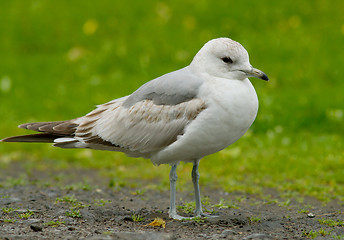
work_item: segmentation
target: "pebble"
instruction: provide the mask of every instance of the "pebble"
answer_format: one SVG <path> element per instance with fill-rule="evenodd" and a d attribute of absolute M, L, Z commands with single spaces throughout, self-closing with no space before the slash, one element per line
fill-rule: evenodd
<path fill-rule="evenodd" d="M 227 238 L 229 236 L 236 235 L 237 233 L 235 231 L 231 230 L 227 229 L 229 230 L 225 230 L 219 235 L 223 238 Z"/>
<path fill-rule="evenodd" d="M 81 209 L 80 211 L 80 215 L 81 214 L 83 219 L 88 221 L 89 222 L 93 223 L 94 221 L 95 223 L 95 215 L 90 212 L 89 210 L 84 208 L 85 209 Z"/>
<path fill-rule="evenodd" d="M 129 221 L 133 221 L 131 216 L 127 215 L 123 216 L 118 216 L 115 218 L 115 222 Z"/>
<path fill-rule="evenodd" d="M 30 228 L 35 232 L 39 232 L 43 230 L 43 227 L 40 225 L 32 224 L 34 225 L 30 225 Z"/>

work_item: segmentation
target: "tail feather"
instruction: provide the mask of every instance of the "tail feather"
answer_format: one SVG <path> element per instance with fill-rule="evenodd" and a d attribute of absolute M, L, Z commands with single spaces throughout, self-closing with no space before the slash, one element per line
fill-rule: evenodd
<path fill-rule="evenodd" d="M 48 133 L 38 133 L 40 134 L 35 134 L 16 136 L 10 137 L 0 140 L 0 142 L 32 142 L 49 143 L 53 143 L 54 141 L 54 139 L 61 137 L 59 136 Z"/>
<path fill-rule="evenodd" d="M 40 132 L 54 133 L 64 135 L 70 135 L 74 133 L 76 128 L 79 125 L 74 123 L 73 124 L 73 120 L 69 120 L 67 121 L 63 121 L 47 122 L 43 122 L 27 123 L 19 125 L 18 127 L 21 128 L 27 129 Z"/>
<path fill-rule="evenodd" d="M 16 136 L 10 137 L 0 140 L 2 142 L 34 142 L 49 143 L 53 143 L 55 139 L 63 137 L 73 137 L 77 128 L 78 124 L 74 123 L 75 118 L 72 120 L 63 121 L 49 122 L 43 122 L 27 123 L 17 126 L 21 128 L 37 131 L 42 133 L 26 135 Z"/>

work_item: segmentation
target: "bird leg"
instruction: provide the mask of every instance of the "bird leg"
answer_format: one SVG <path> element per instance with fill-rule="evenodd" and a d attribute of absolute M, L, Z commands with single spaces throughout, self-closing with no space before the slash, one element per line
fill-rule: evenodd
<path fill-rule="evenodd" d="M 194 163 L 192 171 L 192 181 L 194 186 L 195 198 L 195 206 L 196 204 L 195 213 L 196 217 L 203 216 L 202 206 L 201 201 L 199 185 L 199 177 L 200 177 L 198 169 L 200 159 L 194 162 Z"/>
<path fill-rule="evenodd" d="M 177 164 L 175 164 L 171 166 L 170 175 L 169 174 L 170 180 L 170 202 L 169 217 L 173 219 L 178 220 L 192 219 L 192 217 L 184 217 L 177 214 L 176 207 L 176 182 L 178 177 L 177 176 L 176 170 L 177 168 Z M 194 186 L 195 196 L 195 202 L 196 206 L 195 211 L 195 216 L 198 217 L 210 217 L 210 215 L 206 214 L 203 213 L 202 208 L 200 193 L 199 184 L 199 177 L 200 177 L 198 169 L 199 164 L 199 160 L 198 160 L 194 162 L 194 163 L 192 171 L 192 181 Z"/>
<path fill-rule="evenodd" d="M 170 175 L 169 174 L 170 180 L 170 202 L 169 217 L 173 219 L 180 220 L 186 219 L 186 217 L 183 217 L 177 214 L 176 209 L 176 182 L 178 177 L 177 176 L 176 170 L 177 168 L 177 164 L 175 164 L 171 166 Z"/>
<path fill-rule="evenodd" d="M 199 181 L 200 175 L 198 169 L 200 159 L 196 161 L 195 161 L 193 166 L 192 173 L 192 181 L 194 186 L 195 198 L 195 216 L 198 217 L 214 217 L 210 215 L 203 213 L 201 199 L 200 194 Z"/>

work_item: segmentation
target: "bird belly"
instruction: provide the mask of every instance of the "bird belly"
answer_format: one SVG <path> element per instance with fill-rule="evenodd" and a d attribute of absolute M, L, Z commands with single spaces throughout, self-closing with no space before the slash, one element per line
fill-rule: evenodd
<path fill-rule="evenodd" d="M 167 163 L 172 164 L 181 161 L 188 162 L 192 162 L 205 156 L 222 150 L 236 141 L 247 131 L 255 119 L 258 109 L 258 99 L 255 91 L 248 79 L 243 81 L 219 80 L 206 83 L 200 90 L 200 98 L 206 100 L 207 108 L 198 115 L 185 129 L 184 134 L 180 136 L 176 141 L 167 147 L 152 155 L 151 159 L 154 164 L 162 164 Z"/>

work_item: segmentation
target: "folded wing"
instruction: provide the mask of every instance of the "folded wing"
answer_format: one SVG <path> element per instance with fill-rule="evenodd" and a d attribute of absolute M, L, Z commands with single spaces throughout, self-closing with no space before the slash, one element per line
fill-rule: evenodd
<path fill-rule="evenodd" d="M 78 142 L 77 146 L 96 149 L 103 149 L 104 147 L 108 150 L 122 151 L 128 153 L 141 153 L 143 154 L 157 151 L 167 146 L 177 140 L 178 136 L 183 134 L 185 128 L 189 122 L 196 118 L 199 113 L 205 109 L 205 103 L 200 99 L 196 98 L 176 105 L 155 105 L 152 100 L 144 100 L 139 102 L 128 108 L 123 106 L 124 99 L 112 102 L 102 105 L 84 117 L 77 120 L 79 124 L 73 136 Z M 56 146 L 63 147 L 64 143 L 60 141 Z M 71 145 L 70 140 L 67 140 L 66 146 Z"/>

